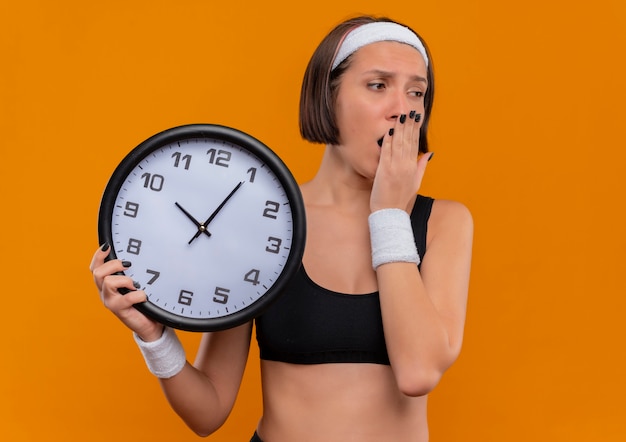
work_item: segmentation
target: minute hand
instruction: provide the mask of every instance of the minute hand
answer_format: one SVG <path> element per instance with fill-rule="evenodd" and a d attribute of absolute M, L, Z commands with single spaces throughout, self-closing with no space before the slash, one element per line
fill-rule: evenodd
<path fill-rule="evenodd" d="M 201 235 L 203 231 L 207 231 L 210 237 L 210 233 L 205 229 L 211 221 L 212 221 L 225 205 L 228 201 L 242 185 L 245 182 L 241 181 L 234 188 L 222 202 L 208 218 L 205 222 L 198 227 L 198 230 L 191 240 L 190 239 L 189 244 Z"/>

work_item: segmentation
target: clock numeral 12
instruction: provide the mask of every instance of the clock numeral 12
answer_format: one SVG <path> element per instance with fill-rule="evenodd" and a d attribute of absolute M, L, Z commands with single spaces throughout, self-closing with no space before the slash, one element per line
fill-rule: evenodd
<path fill-rule="evenodd" d="M 231 152 L 224 150 L 217 150 L 214 148 L 207 150 L 207 155 L 209 155 L 209 163 L 219 166 L 229 168 L 229 162 L 231 158 Z"/>

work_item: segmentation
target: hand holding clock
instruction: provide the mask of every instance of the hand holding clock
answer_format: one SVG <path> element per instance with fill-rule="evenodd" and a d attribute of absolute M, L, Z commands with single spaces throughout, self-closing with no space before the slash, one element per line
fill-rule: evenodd
<path fill-rule="evenodd" d="M 135 304 L 143 303 L 147 300 L 146 293 L 142 290 L 137 290 L 131 278 L 120 273 L 128 269 L 130 263 L 116 259 L 104 262 L 112 250 L 106 243 L 96 251 L 91 261 L 90 268 L 102 302 L 105 306 L 129 328 L 145 341 L 152 341 L 158 339 L 163 331 L 163 325 L 153 320 L 134 308 Z M 126 294 L 122 295 L 119 290 L 122 289 Z"/>

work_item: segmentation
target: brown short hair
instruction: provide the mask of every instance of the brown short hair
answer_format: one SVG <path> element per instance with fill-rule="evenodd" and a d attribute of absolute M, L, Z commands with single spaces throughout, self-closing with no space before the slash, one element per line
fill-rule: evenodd
<path fill-rule="evenodd" d="M 326 144 L 340 144 L 339 130 L 336 123 L 335 106 L 338 88 L 342 75 L 350 64 L 351 57 L 349 57 L 331 71 L 331 67 L 337 51 L 348 32 L 361 25 L 374 22 L 393 22 L 387 17 L 359 16 L 344 21 L 331 30 L 318 46 L 311 58 L 305 72 L 301 90 L 299 123 L 302 137 L 310 142 Z M 427 69 L 428 88 L 424 98 L 425 111 L 420 133 L 420 151 L 424 153 L 428 151 L 427 128 L 433 104 L 434 92 L 434 80 L 432 64 L 432 57 L 423 39 L 410 28 L 423 43 L 428 55 L 429 61 Z"/>

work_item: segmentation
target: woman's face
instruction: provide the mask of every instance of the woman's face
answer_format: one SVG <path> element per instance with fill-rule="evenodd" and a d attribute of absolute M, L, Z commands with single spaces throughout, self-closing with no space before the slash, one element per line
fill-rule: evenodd
<path fill-rule="evenodd" d="M 409 45 L 396 42 L 378 42 L 363 47 L 352 55 L 351 63 L 341 78 L 336 101 L 336 116 L 341 144 L 339 149 L 344 159 L 362 175 L 373 178 L 377 167 L 380 148 L 378 142 L 394 125 L 396 118 L 411 111 L 424 115 L 424 97 L 427 87 L 427 70 L 424 60 L 418 51 Z"/>

